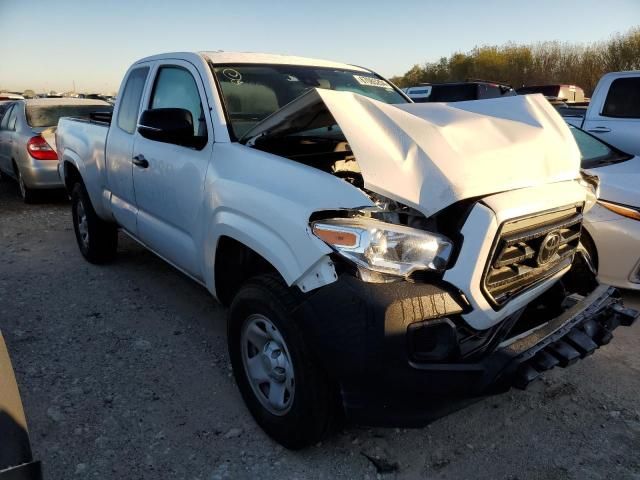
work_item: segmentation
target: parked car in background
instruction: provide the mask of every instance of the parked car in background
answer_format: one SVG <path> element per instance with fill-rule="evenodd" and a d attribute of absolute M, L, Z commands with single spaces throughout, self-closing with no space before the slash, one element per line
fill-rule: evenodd
<path fill-rule="evenodd" d="M 0 122 L 2 118 L 3 117 L 4 113 L 12 103 L 14 101 L 10 100 L 0 100 Z"/>
<path fill-rule="evenodd" d="M 418 86 L 408 88 L 406 93 L 415 103 L 440 102 L 453 102 L 471 100 L 477 100 L 516 95 L 515 90 L 509 85 L 501 83 L 479 80 L 470 80 L 462 82 L 450 82 L 425 84 Z"/>
<path fill-rule="evenodd" d="M 604 75 L 597 84 L 587 110 L 576 110 L 561 113 L 567 122 L 588 132 L 600 139 L 624 152 L 635 155 L 640 157 L 640 71 L 630 71 L 626 72 L 614 72 Z"/>
<path fill-rule="evenodd" d="M 517 94 L 522 95 L 539 93 L 543 95 L 549 100 L 554 101 L 563 102 L 567 104 L 581 103 L 585 102 L 584 90 L 579 86 L 567 84 L 549 84 L 547 85 L 540 85 L 524 86 L 516 89 Z"/>
<path fill-rule="evenodd" d="M 132 65 L 124 78 L 111 121 L 99 123 L 62 117 L 57 130 L 60 173 L 72 197 L 71 218 L 80 252 L 91 263 L 105 263 L 116 256 L 119 228 L 191 277 L 229 307 L 228 346 L 235 379 L 250 412 L 267 433 L 290 449 L 313 444 L 331 432 L 344 413 L 360 421 L 390 424 L 424 419 L 427 402 L 524 387 L 555 365 L 568 366 L 610 341 L 613 328 L 632 323 L 638 312 L 624 309 L 611 286 L 568 281 L 578 250 L 583 214 L 595 189 L 582 181 L 579 152 L 567 126 L 541 96 L 502 98 L 458 105 L 412 103 L 390 83 L 366 68 L 320 60 L 255 53 L 205 52 L 164 54 L 145 58 Z"/>
<path fill-rule="evenodd" d="M 21 95 L 13 93 L 5 92 L 0 92 L 0 101 L 5 101 L 20 100 L 25 98 Z"/>
<path fill-rule="evenodd" d="M 432 87 L 431 85 L 420 85 L 422 86 L 409 87 L 403 90 L 411 100 L 412 100 L 416 103 L 422 103 L 427 102 L 429 97 L 431 93 Z"/>
<path fill-rule="evenodd" d="M 625 153 L 577 127 L 569 126 L 582 154 L 582 166 L 588 173 L 599 176 L 600 182 L 600 197 L 596 205 L 586 214 L 582 242 L 588 253 L 600 282 L 623 288 L 640 290 L 640 157 Z"/>
<path fill-rule="evenodd" d="M 89 113 L 98 110 L 111 111 L 111 105 L 100 100 L 60 99 L 49 98 L 45 99 L 19 100 L 8 104 L 0 122 L 0 175 L 6 175 L 17 180 L 19 193 L 25 202 L 32 202 L 36 190 L 63 188 L 64 185 L 58 174 L 57 167 L 58 159 L 55 149 L 55 132 L 59 117 L 66 116 L 89 117 Z"/>

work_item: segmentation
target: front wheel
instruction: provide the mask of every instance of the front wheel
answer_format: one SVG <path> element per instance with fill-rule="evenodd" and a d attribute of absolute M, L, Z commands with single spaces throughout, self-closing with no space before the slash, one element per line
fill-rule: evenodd
<path fill-rule="evenodd" d="M 316 443 L 331 431 L 336 417 L 337 405 L 335 392 L 326 375 L 305 346 L 302 332 L 292 317 L 292 311 L 298 304 L 297 296 L 278 277 L 271 275 L 263 275 L 252 279 L 244 285 L 234 299 L 230 309 L 228 328 L 228 344 L 234 375 L 244 401 L 257 422 L 267 434 L 289 449 L 298 449 Z"/>
<path fill-rule="evenodd" d="M 76 183 L 72 191 L 71 197 L 72 201 L 72 217 L 77 243 L 82 254 L 89 262 L 99 264 L 107 262 L 111 260 L 115 257 L 117 249 L 117 225 L 106 222 L 97 215 L 92 205 L 84 186 L 80 183 Z"/>

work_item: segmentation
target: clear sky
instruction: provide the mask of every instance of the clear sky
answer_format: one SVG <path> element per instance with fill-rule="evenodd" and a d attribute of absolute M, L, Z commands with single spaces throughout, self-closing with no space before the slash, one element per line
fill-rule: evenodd
<path fill-rule="evenodd" d="M 132 62 L 144 56 L 169 51 L 202 50 L 259 51 L 317 57 L 367 66 L 386 76 L 402 74 L 415 64 L 436 60 L 455 51 L 468 51 L 477 45 L 500 44 L 508 42 L 527 43 L 548 40 L 587 42 L 608 39 L 614 32 L 623 32 L 640 23 L 640 0 L 532 0 L 525 2 L 499 0 L 438 0 L 370 1 L 328 0 L 315 1 L 201 0 L 0 0 L 0 88 L 22 91 L 26 89 L 69 91 L 75 85 L 78 92 L 96 91 L 106 93 L 117 90 L 123 74 Z"/>

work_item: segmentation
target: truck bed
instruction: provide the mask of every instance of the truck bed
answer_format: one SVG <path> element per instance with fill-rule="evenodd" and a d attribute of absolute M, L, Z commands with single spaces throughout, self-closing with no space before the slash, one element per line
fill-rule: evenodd
<path fill-rule="evenodd" d="M 86 187 L 97 213 L 106 213 L 102 202 L 101 193 L 106 181 L 105 148 L 110 125 L 105 116 L 101 118 L 95 118 L 93 113 L 91 119 L 83 119 L 68 117 L 64 117 L 59 120 L 56 136 L 56 144 L 60 165 L 64 165 L 65 160 L 69 161 L 82 175 Z M 66 172 L 60 171 L 60 175 L 63 179 Z"/>

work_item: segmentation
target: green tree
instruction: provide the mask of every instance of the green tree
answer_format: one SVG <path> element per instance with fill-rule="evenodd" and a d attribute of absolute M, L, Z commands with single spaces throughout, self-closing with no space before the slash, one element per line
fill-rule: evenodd
<path fill-rule="evenodd" d="M 402 76 L 393 77 L 392 81 L 401 87 L 405 87 L 427 82 L 462 81 L 468 78 L 479 78 L 507 82 L 514 86 L 556 83 L 569 83 L 581 86 L 587 95 L 591 94 L 600 77 L 608 71 L 614 71 L 640 69 L 640 26 L 630 29 L 627 33 L 614 35 L 607 41 L 588 44 L 575 44 L 550 41 L 526 45 L 510 43 L 499 46 L 479 46 L 468 52 L 456 52 L 448 57 L 442 57 L 438 61 L 415 65 Z"/>

